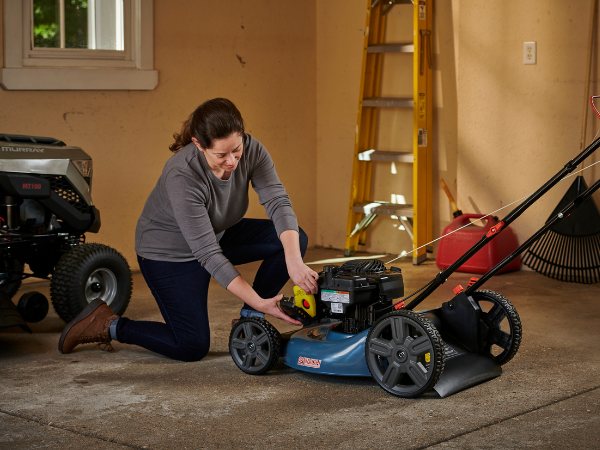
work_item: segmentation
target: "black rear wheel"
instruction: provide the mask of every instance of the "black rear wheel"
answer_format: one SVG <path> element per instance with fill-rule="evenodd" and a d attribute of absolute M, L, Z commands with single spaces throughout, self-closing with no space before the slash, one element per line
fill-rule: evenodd
<path fill-rule="evenodd" d="M 119 252 L 112 248 L 101 244 L 84 244 L 75 247 L 61 257 L 54 270 L 51 285 L 51 298 L 53 306 L 59 316 L 68 323 L 95 299 L 100 299 L 107 303 L 113 312 L 118 315 L 122 315 L 127 307 L 132 293 L 132 277 L 130 268 L 126 260 Z"/>
<path fill-rule="evenodd" d="M 377 320 L 370 330 L 366 342 L 365 350 L 367 365 L 372 376 L 382 388 L 393 395 L 400 397 L 415 397 L 432 388 L 439 379 L 444 368 L 445 358 L 442 340 L 439 333 L 430 321 L 415 312 L 407 310 L 391 312 Z"/>
<path fill-rule="evenodd" d="M 478 303 L 482 310 L 481 318 L 483 347 L 484 351 L 492 355 L 496 362 L 502 365 L 511 360 L 516 354 L 520 346 L 522 335 L 522 327 L 519 315 L 510 301 L 503 296 L 496 292 L 488 290 L 479 290 L 474 292 L 472 296 Z"/>

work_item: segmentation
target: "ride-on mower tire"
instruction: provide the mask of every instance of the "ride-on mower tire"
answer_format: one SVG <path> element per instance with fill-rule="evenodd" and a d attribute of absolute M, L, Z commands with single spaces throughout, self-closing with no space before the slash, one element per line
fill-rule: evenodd
<path fill-rule="evenodd" d="M 106 245 L 91 243 L 77 246 L 62 256 L 55 267 L 51 284 L 51 301 L 56 312 L 67 323 L 77 316 L 90 302 L 98 298 L 106 302 L 115 314 L 122 315 L 127 307 L 132 293 L 132 277 L 130 268 L 125 258 L 116 250 Z"/>

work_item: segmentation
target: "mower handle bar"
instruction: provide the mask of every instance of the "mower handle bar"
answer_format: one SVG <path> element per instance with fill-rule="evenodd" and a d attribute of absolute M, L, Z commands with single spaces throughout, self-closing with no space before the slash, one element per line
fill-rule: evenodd
<path fill-rule="evenodd" d="M 442 272 L 439 273 L 435 278 L 417 297 L 403 308 L 412 310 L 418 305 L 447 280 L 452 273 L 453 273 L 469 259 L 516 219 L 549 190 L 562 180 L 564 176 L 571 173 L 580 164 L 600 147 L 600 139 L 599 137 L 577 156 L 568 162 L 560 171 L 541 187 L 515 208 L 503 219 L 496 225 L 492 226 L 489 232 L 485 235 L 450 266 Z"/>

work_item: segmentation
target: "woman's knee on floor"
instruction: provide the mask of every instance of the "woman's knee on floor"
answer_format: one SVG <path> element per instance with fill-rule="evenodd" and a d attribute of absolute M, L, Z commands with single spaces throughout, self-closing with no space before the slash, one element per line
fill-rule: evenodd
<path fill-rule="evenodd" d="M 299 228 L 299 238 L 300 248 L 302 256 L 304 256 L 306 252 L 308 244 L 308 238 L 306 234 L 302 228 Z"/>
<path fill-rule="evenodd" d="M 180 343 L 178 346 L 179 352 L 179 360 L 186 362 L 194 362 L 199 361 L 205 357 L 208 353 L 210 345 L 210 340 L 194 340 Z"/>

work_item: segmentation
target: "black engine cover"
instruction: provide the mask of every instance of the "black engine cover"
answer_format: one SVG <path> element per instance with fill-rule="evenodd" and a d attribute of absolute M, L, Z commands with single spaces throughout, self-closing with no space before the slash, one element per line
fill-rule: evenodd
<path fill-rule="evenodd" d="M 397 268 L 386 269 L 382 261 L 378 260 L 352 260 L 341 266 L 333 265 L 325 266 L 321 273 L 318 281 L 320 301 L 329 306 L 330 314 L 336 314 L 347 315 L 355 310 L 354 305 L 366 306 L 378 302 L 388 302 L 404 295 L 404 286 L 401 270 Z"/>

